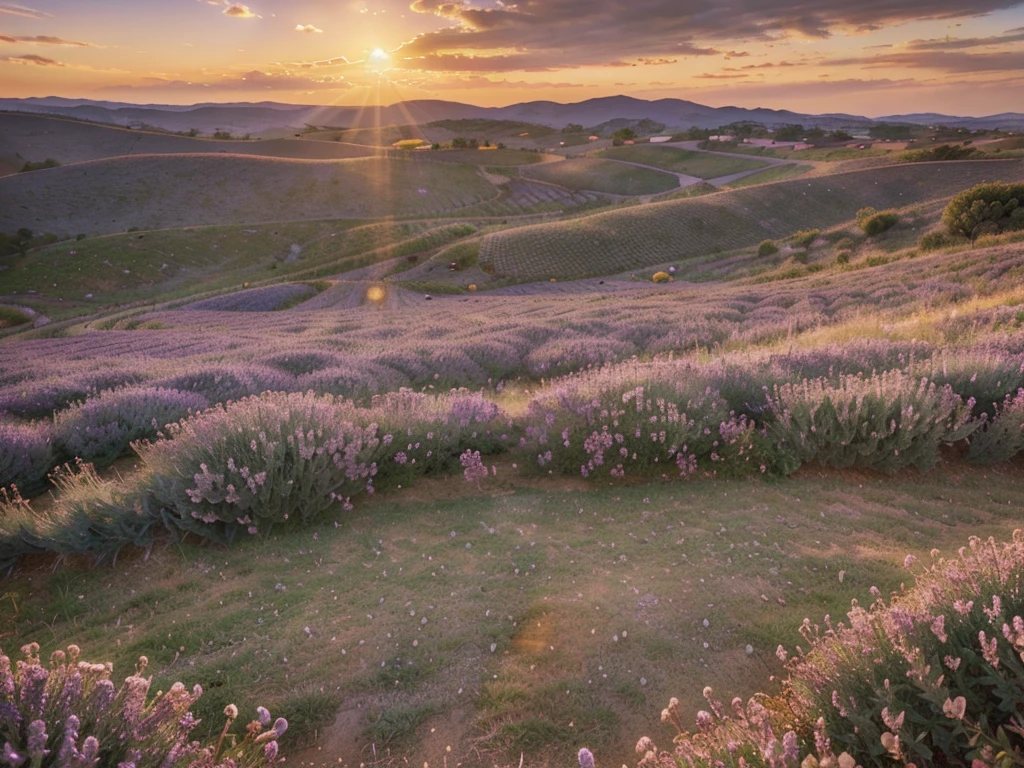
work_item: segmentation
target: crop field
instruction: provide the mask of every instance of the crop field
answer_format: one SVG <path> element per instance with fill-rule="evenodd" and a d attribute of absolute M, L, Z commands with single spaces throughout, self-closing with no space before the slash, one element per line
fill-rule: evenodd
<path fill-rule="evenodd" d="M 626 147 L 612 159 L 555 160 L 520 150 L 399 153 L 339 160 L 182 153 L 99 158 L 0 179 L 0 692 L 0 762 L 17 762 L 8 712 L 75 699 L 74 673 L 125 678 L 147 657 L 125 689 L 169 692 L 129 734 L 138 742 L 160 718 L 215 750 L 253 749 L 246 766 L 566 768 L 586 746 L 600 767 L 637 764 L 640 737 L 672 750 L 677 728 L 702 732 L 700 765 L 755 763 L 769 736 L 788 751 L 774 765 L 806 765 L 824 728 L 834 748 L 869 766 L 890 735 L 921 767 L 936 763 L 925 721 L 958 750 L 947 763 L 970 765 L 978 741 L 1024 751 L 1018 732 L 975 713 L 1019 695 L 1024 534 L 1020 530 L 1024 448 L 1024 235 L 1011 215 L 962 232 L 943 223 L 949 198 L 981 181 L 1024 181 L 1024 160 L 905 164 L 839 173 L 793 165 L 765 169 L 722 191 L 705 182 L 683 189 L 674 173 L 719 178 L 748 162 L 660 147 Z M 457 120 L 425 129 L 442 133 L 529 132 L 525 124 Z M 328 131 L 281 145 L 350 151 Z M 408 127 L 332 132 L 368 145 Z M 110 723 L 136 717 L 128 693 L 112 697 Z M 96 719 L 110 689 L 97 683 L 80 712 Z M 92 140 L 97 151 L 127 152 L 116 129 Z M 173 698 L 188 699 L 193 716 L 167 711 Z M 628 165 L 656 158 L 664 171 Z M 917 593 L 885 603 L 903 585 Z"/>
<path fill-rule="evenodd" d="M 66 236 L 205 225 L 261 223 L 271 221 L 385 217 L 398 210 L 410 217 L 444 213 L 495 198 L 498 193 L 472 166 L 369 158 L 337 161 L 303 161 L 224 155 L 146 156 L 102 160 L 0 178 L 0 231 L 15 231 L 23 226 Z"/>
<path fill-rule="evenodd" d="M 288 139 L 248 140 L 218 140 L 207 138 L 197 138 L 100 125 L 39 115 L 4 114 L 0 122 L 0 156 L 18 156 L 24 161 L 42 162 L 48 158 L 56 159 L 61 165 L 128 155 L 222 153 L 310 160 L 345 159 L 372 156 L 372 150 L 350 144 L 302 142 Z"/>
<path fill-rule="evenodd" d="M 515 166 L 530 165 L 542 162 L 546 156 L 536 152 L 519 149 L 489 149 L 485 148 L 473 150 L 422 150 L 414 152 L 415 159 L 452 163 L 465 163 L 484 166 Z"/>
<path fill-rule="evenodd" d="M 703 152 L 696 152 L 674 147 L 663 147 L 655 145 L 636 145 L 632 146 L 615 147 L 598 152 L 597 157 L 636 163 L 707 180 L 767 166 L 761 161 L 715 155 Z"/>
<path fill-rule="evenodd" d="M 787 164 L 768 167 L 759 172 L 731 182 L 725 186 L 729 188 L 736 188 L 791 179 L 806 174 L 812 170 L 811 166 L 800 164 Z"/>
<path fill-rule="evenodd" d="M 650 195 L 665 192 L 679 187 L 678 178 L 656 171 L 598 159 L 580 158 L 554 163 L 547 163 L 522 170 L 522 174 L 530 178 L 558 185 L 574 191 L 586 191 L 625 196 Z"/>
<path fill-rule="evenodd" d="M 879 210 L 947 197 L 982 181 L 1019 179 L 1024 165 L 1017 161 L 905 165 L 781 182 L 772 186 L 738 190 L 705 198 L 672 201 L 595 215 L 562 223 L 539 224 L 487 235 L 482 243 L 480 263 L 492 267 L 497 275 L 525 279 L 561 278 L 613 273 L 673 261 L 684 261 L 699 255 L 751 246 L 765 239 L 785 237 L 802 228 L 831 226 L 852 218 L 858 209 L 871 205 Z"/>

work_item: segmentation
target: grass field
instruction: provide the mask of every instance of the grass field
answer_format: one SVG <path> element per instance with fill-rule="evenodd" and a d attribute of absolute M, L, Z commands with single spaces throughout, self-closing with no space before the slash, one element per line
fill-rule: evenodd
<path fill-rule="evenodd" d="M 769 187 L 737 190 L 704 198 L 673 201 L 599 214 L 563 223 L 540 224 L 491 234 L 483 239 L 479 262 L 493 268 L 498 275 L 525 279 L 547 279 L 611 273 L 754 245 L 762 240 L 785 237 L 802 228 L 831 226 L 853 217 L 858 209 L 871 205 L 879 210 L 944 197 L 983 181 L 1020 179 L 1024 166 L 1018 161 L 903 165 L 778 183 Z"/>
<path fill-rule="evenodd" d="M 81 302 L 88 293 L 94 297 L 86 302 L 101 306 L 143 299 L 168 298 L 195 292 L 241 287 L 242 283 L 288 279 L 295 276 L 323 277 L 387 258 L 429 251 L 458 238 L 465 225 L 440 222 L 366 223 L 354 219 L 261 226 L 201 227 L 103 236 L 54 244 L 13 261 L 4 275 L 5 291 L 24 294 L 29 290 L 67 302 Z"/>
<path fill-rule="evenodd" d="M 727 188 L 739 188 L 753 185 L 790 179 L 803 175 L 812 170 L 812 166 L 797 164 L 770 166 L 764 170 L 729 183 Z"/>
<path fill-rule="evenodd" d="M 598 152 L 598 157 L 631 162 L 663 169 L 671 172 L 689 175 L 704 179 L 711 179 L 767 166 L 763 162 L 697 152 L 673 147 L 663 147 L 655 145 L 637 145 L 631 146 L 615 147 Z"/>
<path fill-rule="evenodd" d="M 867 603 L 872 585 L 886 594 L 908 578 L 901 564 L 908 553 L 927 561 L 933 546 L 948 555 L 973 535 L 1006 538 L 1018 521 L 1019 469 L 891 478 L 817 472 L 779 483 L 710 481 L 590 488 L 577 481 L 532 481 L 504 464 L 480 495 L 459 477 L 376 498 L 338 521 L 224 551 L 181 544 L 154 549 L 148 560 L 129 552 L 115 566 L 69 561 L 56 574 L 46 563 L 30 564 L 5 583 L 4 647 L 39 641 L 44 654 L 75 641 L 87 660 L 113 660 L 116 674 L 128 674 L 140 654 L 148 655 L 158 689 L 179 680 L 204 686 L 198 713 L 215 728 L 223 705 L 232 701 L 247 713 L 260 703 L 292 723 L 282 747 L 291 764 L 356 766 L 377 756 L 441 764 L 517 766 L 522 752 L 529 766 L 567 766 L 580 746 L 589 746 L 603 765 L 633 764 L 632 745 L 642 733 L 667 741 L 658 716 L 670 696 L 679 696 L 688 722 L 702 705 L 701 688 L 709 684 L 723 697 L 750 695 L 781 669 L 774 648 L 801 642 L 796 630 L 804 617 L 841 616 L 853 597 Z M 321 750 L 298 750 L 316 732 Z"/>
<path fill-rule="evenodd" d="M 398 214 L 409 217 L 444 213 L 498 197 L 498 192 L 473 166 L 371 158 L 337 161 L 300 161 L 225 155 L 148 156 L 103 160 L 0 178 L 0 200 L 18 200 L 18 206 L 0 206 L 0 230 L 13 232 L 22 227 L 67 236 L 202 225 L 259 223 L 273 221 L 384 217 Z"/>
<path fill-rule="evenodd" d="M 547 163 L 524 170 L 523 174 L 530 178 L 558 185 L 574 191 L 590 191 L 625 196 L 652 195 L 678 188 L 678 178 L 657 171 L 596 159 L 582 158 L 553 163 Z"/>

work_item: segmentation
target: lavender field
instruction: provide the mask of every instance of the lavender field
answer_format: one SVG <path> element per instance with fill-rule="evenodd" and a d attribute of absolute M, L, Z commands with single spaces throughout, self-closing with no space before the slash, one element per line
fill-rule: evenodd
<path fill-rule="evenodd" d="M 592 747 L 602 765 L 890 765 L 911 755 L 973 756 L 976 744 L 1022 748 L 982 714 L 988 667 L 1010 668 L 1007 697 L 1019 696 L 1020 583 L 994 577 L 987 557 L 1019 572 L 1020 455 L 1024 451 L 1024 240 L 1015 206 L 988 203 L 980 222 L 952 216 L 950 198 L 978 182 L 1020 179 L 1019 161 L 911 165 L 782 182 L 593 214 L 608 201 L 586 189 L 512 180 L 501 191 L 469 164 L 395 161 L 422 183 L 451 183 L 450 199 L 400 191 L 371 205 L 350 192 L 317 203 L 372 217 L 406 193 L 417 203 L 407 220 L 284 222 L 264 239 L 259 229 L 147 231 L 44 245 L 15 263 L 3 304 L 53 321 L 11 325 L 0 338 L 0 704 L 43 662 L 33 649 L 15 675 L 13 645 L 46 640 L 46 652 L 73 642 L 127 670 L 142 655 L 163 690 L 182 675 L 204 681 L 202 697 L 180 694 L 203 739 L 216 739 L 229 705 L 268 706 L 291 722 L 240 742 L 238 758 L 261 764 L 257 742 L 294 755 L 290 763 L 399 765 L 411 759 L 464 765 L 560 765 Z M 925 661 L 904 640 L 925 624 L 943 638 L 961 621 L 981 641 L 955 687 L 931 679 L 931 711 L 944 712 L 950 727 L 903 726 L 909 682 L 876 707 L 853 682 L 833 710 L 821 679 L 852 642 L 842 627 L 827 626 L 789 658 L 804 615 L 843 614 L 851 602 L 900 587 L 903 560 L 950 552 L 974 535 L 1015 542 L 930 571 L 925 586 L 958 569 L 987 574 L 975 591 L 939 600 L 939 586 L 857 614 L 854 631 L 909 622 L 879 650 L 903 677 Z M 148 269 L 145 285 L 125 267 L 103 302 L 78 298 L 72 273 L 80 249 L 92 271 L 119 261 Z M 660 757 L 657 718 L 697 736 Z M 743 697 L 731 712 L 701 689 L 726 685 Z M 782 716 L 788 699 L 744 700 L 768 686 L 772 696 L 799 695 L 799 716 Z M 899 613 L 901 602 L 928 599 L 912 620 Z M 536 225 L 538 210 L 557 209 L 565 221 Z M 168 243 L 188 256 L 168 266 Z"/>

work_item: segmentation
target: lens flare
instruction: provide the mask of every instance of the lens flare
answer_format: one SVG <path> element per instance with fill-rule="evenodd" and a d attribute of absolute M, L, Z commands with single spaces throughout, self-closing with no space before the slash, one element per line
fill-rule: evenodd
<path fill-rule="evenodd" d="M 386 293 L 383 287 L 377 285 L 373 285 L 367 290 L 366 297 L 370 302 L 378 303 L 384 300 L 386 296 Z"/>
<path fill-rule="evenodd" d="M 371 52 L 369 56 L 370 60 L 376 62 L 383 61 L 389 58 L 388 53 L 381 48 L 374 48 Z"/>

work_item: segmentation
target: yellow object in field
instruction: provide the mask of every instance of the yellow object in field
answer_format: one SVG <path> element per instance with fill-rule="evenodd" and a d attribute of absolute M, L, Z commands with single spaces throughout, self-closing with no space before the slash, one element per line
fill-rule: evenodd
<path fill-rule="evenodd" d="M 659 271 L 652 276 L 652 281 L 656 283 L 662 283 L 670 281 L 671 277 L 668 273 L 663 271 Z"/>
<path fill-rule="evenodd" d="M 475 292 L 477 289 L 477 285 L 475 284 L 470 284 L 467 289 L 471 292 Z"/>
<path fill-rule="evenodd" d="M 556 278 L 550 278 L 549 281 L 551 283 L 553 283 L 557 282 Z"/>

